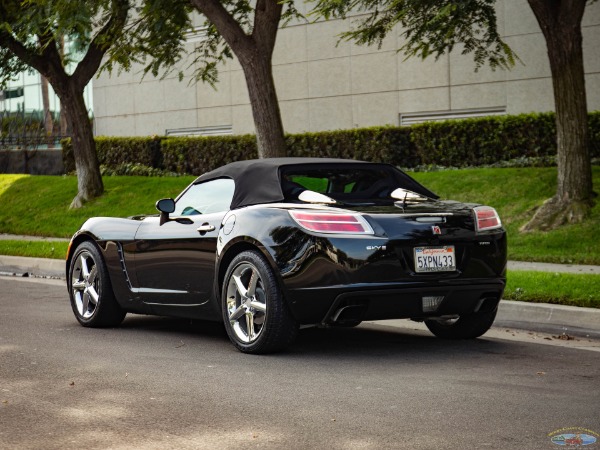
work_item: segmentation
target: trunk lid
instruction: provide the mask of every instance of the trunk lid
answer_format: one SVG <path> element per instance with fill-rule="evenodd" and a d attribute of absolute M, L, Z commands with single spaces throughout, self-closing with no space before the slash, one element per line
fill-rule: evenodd
<path fill-rule="evenodd" d="M 376 236 L 386 238 L 385 259 L 399 269 L 395 276 L 403 279 L 454 278 L 499 276 L 505 272 L 505 262 L 506 236 L 503 229 L 480 232 L 476 230 L 473 208 L 478 205 L 449 201 L 430 201 L 421 203 L 401 206 L 401 202 L 385 206 L 344 206 L 345 209 L 361 213 L 373 228 Z"/>

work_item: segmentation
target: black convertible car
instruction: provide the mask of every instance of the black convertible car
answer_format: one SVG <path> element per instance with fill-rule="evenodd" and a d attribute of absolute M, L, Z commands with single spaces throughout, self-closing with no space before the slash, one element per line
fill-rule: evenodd
<path fill-rule="evenodd" d="M 436 195 L 401 171 L 390 165 L 347 160 L 304 158 L 279 158 L 235 162 L 200 176 L 175 199 L 161 199 L 155 204 L 161 214 L 126 218 L 90 218 L 72 238 L 67 257 L 67 281 L 73 313 L 84 327 L 118 326 L 128 312 L 222 321 L 233 344 L 244 353 L 264 353 L 284 348 L 294 340 L 301 325 L 354 326 L 365 320 L 405 318 L 424 322 L 435 335 L 444 338 L 475 338 L 485 333 L 493 323 L 506 281 L 506 234 L 496 211 L 488 206 L 439 200 Z"/>

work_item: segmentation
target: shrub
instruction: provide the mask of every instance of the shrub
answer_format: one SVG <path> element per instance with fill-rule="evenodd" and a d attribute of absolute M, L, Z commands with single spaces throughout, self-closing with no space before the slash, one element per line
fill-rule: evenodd
<path fill-rule="evenodd" d="M 163 168 L 168 171 L 198 175 L 216 168 L 233 161 L 257 158 L 258 157 L 255 135 L 243 135 L 239 136 L 184 137 L 165 138 L 162 142 Z"/>
<path fill-rule="evenodd" d="M 165 138 L 156 136 L 148 137 L 108 137 L 100 136 L 95 138 L 96 150 L 98 156 L 99 164 L 113 170 L 125 164 L 138 164 L 154 168 L 162 168 L 162 160 L 161 141 Z M 75 171 L 75 166 L 71 139 L 61 139 L 63 158 L 63 164 L 67 173 Z"/>
<path fill-rule="evenodd" d="M 289 156 L 331 157 L 383 162 L 406 168 L 472 167 L 485 165 L 499 167 L 507 166 L 554 165 L 556 152 L 555 113 L 526 114 L 424 123 L 408 127 L 379 127 L 286 135 Z M 99 160 L 106 173 L 146 173 L 150 175 L 166 173 L 191 174 L 197 175 L 233 161 L 257 158 L 256 138 L 252 135 L 235 136 L 187 137 L 97 137 L 96 141 Z M 600 112 L 591 112 L 589 118 L 591 159 L 596 160 L 600 157 Z M 67 173 L 75 170 L 70 140 L 63 140 L 63 158 Z"/>
<path fill-rule="evenodd" d="M 398 166 L 413 166 L 419 163 L 413 146 L 410 141 L 410 128 L 402 127 L 375 127 L 369 128 L 289 135 L 286 136 L 289 156 L 332 157 L 381 162 L 385 162 Z"/>
<path fill-rule="evenodd" d="M 556 151 L 554 114 L 525 114 L 513 116 L 498 116 L 482 118 L 425 123 L 413 126 L 411 130 L 411 139 L 423 164 L 434 164 L 458 167 L 487 165 L 522 157 L 528 158 L 555 155 Z"/>

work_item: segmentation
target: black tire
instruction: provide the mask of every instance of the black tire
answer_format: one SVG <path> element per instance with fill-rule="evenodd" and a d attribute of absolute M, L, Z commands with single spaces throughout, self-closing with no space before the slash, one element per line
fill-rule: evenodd
<path fill-rule="evenodd" d="M 113 292 L 107 269 L 99 249 L 91 241 L 85 241 L 78 246 L 73 254 L 69 268 L 68 285 L 72 310 L 80 324 L 86 327 L 113 327 L 119 325 L 127 313 L 121 309 L 116 300 Z"/>
<path fill-rule="evenodd" d="M 457 319 L 453 320 L 425 320 L 425 324 L 430 331 L 437 337 L 445 339 L 473 339 L 479 337 L 487 332 L 493 324 L 497 312 L 497 308 L 490 312 L 478 312 L 461 316 Z"/>
<path fill-rule="evenodd" d="M 236 348 L 245 353 L 258 354 L 269 353 L 284 349 L 292 343 L 297 337 L 299 326 L 292 316 L 285 302 L 273 271 L 262 255 L 255 250 L 241 252 L 232 261 L 228 267 L 224 280 L 221 297 L 223 318 L 228 336 Z"/>

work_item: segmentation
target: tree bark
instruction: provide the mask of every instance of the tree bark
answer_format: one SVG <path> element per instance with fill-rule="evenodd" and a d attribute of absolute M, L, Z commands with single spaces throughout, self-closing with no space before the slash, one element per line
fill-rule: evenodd
<path fill-rule="evenodd" d="M 286 156 L 287 150 L 285 142 L 284 132 L 272 70 L 272 56 L 283 6 L 276 0 L 257 0 L 254 12 L 254 24 L 252 34 L 248 36 L 240 26 L 218 0 L 191 0 L 192 5 L 212 22 L 220 34 L 230 47 L 238 59 L 242 67 L 247 85 L 256 133 L 259 158 L 281 157 Z"/>
<path fill-rule="evenodd" d="M 61 102 L 61 106 L 65 111 L 68 125 L 72 133 L 72 143 L 78 182 L 78 193 L 71 203 L 70 208 L 80 208 L 83 203 L 101 195 L 104 190 L 102 178 L 100 172 L 91 123 L 85 103 L 83 92 L 68 84 L 66 88 L 56 92 Z"/>
<path fill-rule="evenodd" d="M 545 37 L 552 76 L 556 115 L 557 141 L 557 161 L 558 171 L 556 195 L 544 203 L 538 210 L 530 222 L 522 227 L 522 231 L 553 229 L 564 224 L 581 222 L 588 216 L 593 205 L 593 194 L 591 163 L 589 152 L 588 118 L 582 44 L 581 22 L 585 8 L 586 0 L 528 0 Z"/>
<path fill-rule="evenodd" d="M 60 109 L 60 134 L 62 138 L 66 137 L 69 134 L 67 117 L 64 109 L 61 104 Z M 59 53 L 61 58 L 64 59 L 64 37 L 61 37 L 58 42 L 58 47 Z"/>
<path fill-rule="evenodd" d="M 45 76 L 41 75 L 41 88 L 43 108 L 44 118 L 44 128 L 46 133 L 46 137 L 50 138 L 53 133 L 54 126 L 53 119 L 50 111 L 49 98 L 48 81 Z"/>
<path fill-rule="evenodd" d="M 256 132 L 259 157 L 264 158 L 281 157 L 286 155 L 286 146 L 282 121 L 272 71 L 271 58 L 258 54 L 252 56 L 242 64 L 248 90 Z"/>

